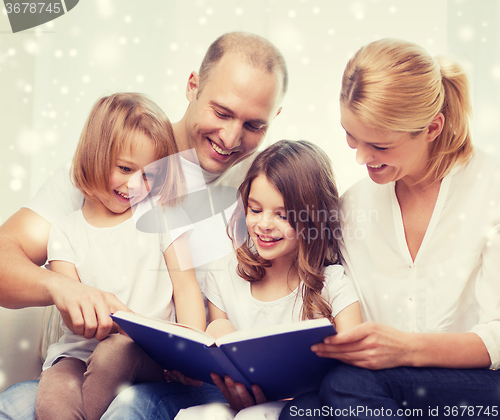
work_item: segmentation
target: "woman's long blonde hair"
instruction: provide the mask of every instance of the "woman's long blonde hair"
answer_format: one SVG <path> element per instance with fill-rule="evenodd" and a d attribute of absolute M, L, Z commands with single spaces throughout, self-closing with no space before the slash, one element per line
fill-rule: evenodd
<path fill-rule="evenodd" d="M 383 39 L 371 43 L 361 48 L 348 62 L 343 75 L 340 99 L 341 105 L 347 107 L 363 124 L 383 130 L 405 132 L 416 135 L 426 128 L 437 114 L 441 112 L 445 119 L 442 131 L 431 144 L 430 157 L 421 181 L 427 179 L 440 180 L 448 173 L 454 164 L 467 161 L 473 152 L 470 130 L 472 113 L 468 78 L 464 71 L 456 62 L 444 57 L 433 58 L 422 47 L 409 42 L 391 39 Z"/>

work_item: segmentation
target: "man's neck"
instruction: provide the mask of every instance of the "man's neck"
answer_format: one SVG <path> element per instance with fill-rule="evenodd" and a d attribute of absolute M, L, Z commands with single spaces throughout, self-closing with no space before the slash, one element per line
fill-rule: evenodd
<path fill-rule="evenodd" d="M 172 124 L 174 134 L 176 143 L 179 151 L 180 152 L 188 150 L 189 148 L 187 140 L 186 125 L 183 117 L 180 121 L 177 122 Z"/>

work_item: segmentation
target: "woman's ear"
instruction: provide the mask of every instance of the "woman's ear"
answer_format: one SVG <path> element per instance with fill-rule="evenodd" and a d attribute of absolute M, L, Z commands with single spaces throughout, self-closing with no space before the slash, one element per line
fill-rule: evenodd
<path fill-rule="evenodd" d="M 429 143 L 435 140 L 439 135 L 442 131 L 445 123 L 445 118 L 444 116 L 440 111 L 433 119 L 427 128 L 427 132 L 426 139 Z"/>
<path fill-rule="evenodd" d="M 199 76 L 194 70 L 190 75 L 188 81 L 186 89 L 186 96 L 189 102 L 191 103 L 193 99 L 195 99 L 198 93 L 199 87 Z"/>

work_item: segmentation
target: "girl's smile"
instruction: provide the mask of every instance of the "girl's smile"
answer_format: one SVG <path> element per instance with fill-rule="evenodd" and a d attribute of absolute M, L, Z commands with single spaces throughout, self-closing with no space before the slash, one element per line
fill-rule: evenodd
<path fill-rule="evenodd" d="M 298 240 L 296 232 L 287 220 L 287 213 L 285 208 L 282 194 L 269 182 L 265 175 L 261 174 L 253 180 L 250 189 L 246 219 L 247 229 L 259 255 L 263 258 L 272 261 L 280 259 L 294 259 L 298 246 Z"/>

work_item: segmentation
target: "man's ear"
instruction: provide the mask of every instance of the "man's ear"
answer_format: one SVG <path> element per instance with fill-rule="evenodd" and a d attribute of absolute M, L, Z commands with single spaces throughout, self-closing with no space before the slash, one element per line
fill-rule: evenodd
<path fill-rule="evenodd" d="M 445 118 L 444 116 L 440 111 L 433 119 L 429 125 L 427 129 L 426 141 L 430 142 L 434 141 L 439 135 L 442 131 L 445 123 Z"/>
<path fill-rule="evenodd" d="M 186 96 L 189 102 L 191 103 L 196 97 L 198 93 L 199 85 L 199 76 L 194 70 L 190 75 L 188 81 L 186 89 Z"/>

